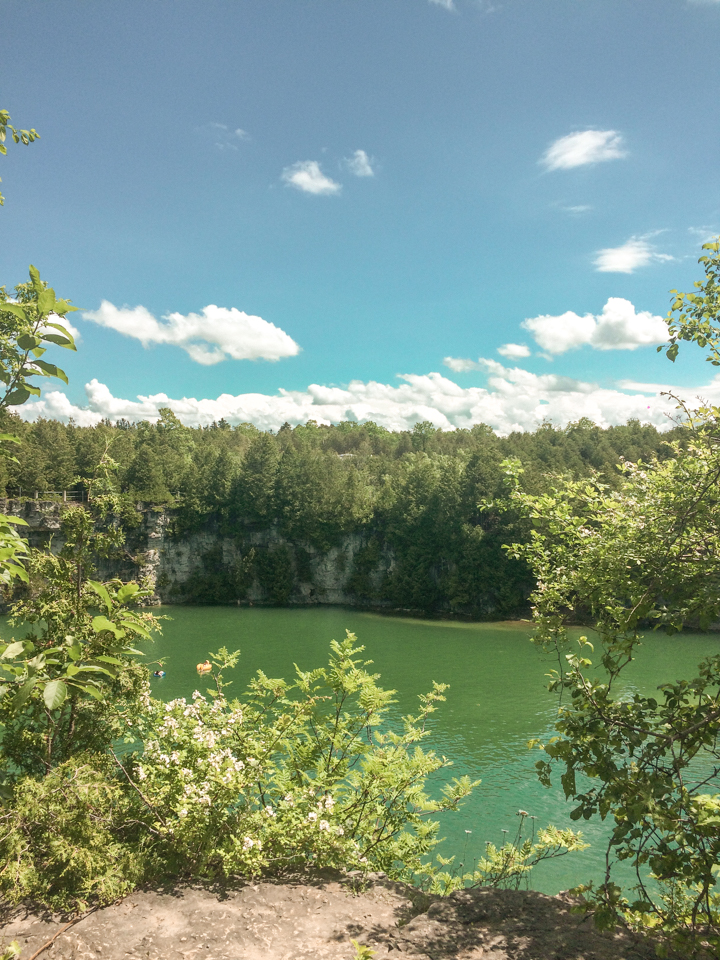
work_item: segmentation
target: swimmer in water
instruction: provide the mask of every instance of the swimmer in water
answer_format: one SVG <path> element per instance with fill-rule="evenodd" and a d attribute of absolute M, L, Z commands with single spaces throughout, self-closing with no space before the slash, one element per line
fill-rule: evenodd
<path fill-rule="evenodd" d="M 212 668 L 210 661 L 206 659 L 205 663 L 199 663 L 196 668 L 199 675 L 203 675 L 211 672 Z"/>
<path fill-rule="evenodd" d="M 165 676 L 165 671 L 163 670 L 158 670 L 154 671 L 153 676 L 157 678 L 161 678 Z"/>

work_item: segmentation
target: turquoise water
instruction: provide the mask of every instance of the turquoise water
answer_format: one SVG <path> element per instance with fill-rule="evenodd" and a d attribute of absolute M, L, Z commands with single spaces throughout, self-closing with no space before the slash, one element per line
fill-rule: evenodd
<path fill-rule="evenodd" d="M 155 694 L 164 699 L 191 695 L 195 688 L 205 689 L 194 667 L 220 646 L 241 650 L 242 656 L 233 678 L 238 693 L 259 667 L 271 676 L 291 678 L 295 662 L 303 670 L 325 663 L 331 639 L 343 637 L 346 628 L 357 634 L 385 687 L 397 689 L 397 715 L 416 710 L 417 694 L 428 691 L 433 680 L 450 684 L 446 702 L 432 718 L 429 745 L 455 762 L 450 775 L 466 775 L 483 781 L 458 814 L 447 815 L 442 822 L 443 854 L 455 853 L 468 863 L 483 853 L 485 841 L 502 842 L 504 829 L 512 837 L 518 825 L 517 811 L 522 808 L 537 818 L 537 825 L 578 826 L 569 820 L 570 808 L 558 786 L 547 790 L 538 783 L 533 766 L 540 754 L 527 748 L 529 738 L 550 736 L 558 702 L 547 692 L 545 675 L 555 664 L 530 643 L 530 630 L 525 624 L 481 624 L 399 618 L 338 608 L 286 609 L 176 606 L 157 611 L 170 619 L 163 621 L 163 634 L 153 645 L 148 657 L 165 659 L 166 677 L 152 681 Z M 691 677 L 700 658 L 720 652 L 720 638 L 714 635 L 650 636 L 629 670 L 625 688 L 649 692 L 667 680 Z M 580 825 L 591 849 L 541 865 L 531 876 L 530 886 L 550 894 L 601 875 L 606 827 L 599 821 Z"/>

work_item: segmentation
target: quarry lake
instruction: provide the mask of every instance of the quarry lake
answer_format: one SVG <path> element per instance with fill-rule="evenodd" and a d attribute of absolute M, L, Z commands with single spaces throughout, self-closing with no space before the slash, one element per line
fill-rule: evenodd
<path fill-rule="evenodd" d="M 431 734 L 426 744 L 455 762 L 446 776 L 466 775 L 483 781 L 458 813 L 444 816 L 440 835 L 447 838 L 437 851 L 470 864 L 482 855 L 487 840 L 499 844 L 517 832 L 519 808 L 536 817 L 537 828 L 548 824 L 581 829 L 591 849 L 540 865 L 530 876 L 530 887 L 550 894 L 602 875 L 606 827 L 600 822 L 573 824 L 568 816 L 573 805 L 565 801 L 556 775 L 551 790 L 538 783 L 533 765 L 541 755 L 528 749 L 527 740 L 550 736 L 558 700 L 547 692 L 545 675 L 556 664 L 530 643 L 530 627 L 522 623 L 468 623 L 401 618 L 332 607 L 299 609 L 270 608 L 163 606 L 156 611 L 165 617 L 162 634 L 148 651 L 148 659 L 163 658 L 166 677 L 152 680 L 154 695 L 166 700 L 204 690 L 207 684 L 197 675 L 196 664 L 221 646 L 241 650 L 241 661 L 234 672 L 232 693 L 239 694 L 258 668 L 273 677 L 293 678 L 295 664 L 306 670 L 326 663 L 331 640 L 343 637 L 346 629 L 356 634 L 384 687 L 398 690 L 393 719 L 417 709 L 417 695 L 428 691 L 433 680 L 449 684 L 446 702 L 431 719 Z M 720 653 L 720 636 L 685 634 L 672 637 L 650 633 L 625 681 L 624 690 L 651 693 L 660 683 L 694 676 L 697 663 L 705 656 Z"/>

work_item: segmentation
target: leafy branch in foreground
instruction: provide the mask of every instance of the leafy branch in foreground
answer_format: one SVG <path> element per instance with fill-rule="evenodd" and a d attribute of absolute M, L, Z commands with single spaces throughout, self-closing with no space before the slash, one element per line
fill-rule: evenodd
<path fill-rule="evenodd" d="M 530 543 L 512 545 L 511 554 L 526 559 L 538 579 L 533 596 L 536 641 L 556 654 L 559 668 L 551 673 L 550 689 L 563 695 L 556 727 L 559 735 L 541 746 L 548 758 L 536 764 L 542 782 L 549 784 L 554 762 L 562 767 L 561 783 L 567 797 L 576 801 L 572 819 L 609 818 L 614 822 L 607 849 L 605 881 L 597 888 L 583 887 L 601 925 L 621 917 L 639 927 L 657 927 L 690 950 L 703 943 L 720 948 L 720 897 L 715 888 L 720 862 L 720 655 L 702 661 L 694 678 L 667 682 L 651 697 L 624 687 L 624 673 L 642 642 L 652 647 L 652 628 L 676 632 L 688 626 L 706 627 L 720 616 L 720 501 L 717 495 L 720 472 L 720 410 L 699 410 L 688 423 L 685 440 L 672 444 L 672 459 L 625 465 L 621 488 L 612 491 L 598 480 L 580 481 L 558 478 L 553 489 L 543 496 L 530 496 L 515 485 L 510 499 L 533 522 Z M 616 861 L 630 862 L 636 873 L 635 900 L 628 900 L 613 878 Z M 568 627 L 583 621 L 593 625 L 600 663 L 592 665 L 593 645 L 584 635 L 577 643 Z"/>
<path fill-rule="evenodd" d="M 30 283 L 16 285 L 14 300 L 8 296 L 4 287 L 0 288 L 0 380 L 5 386 L 4 394 L 0 398 L 0 409 L 10 406 L 23 404 L 31 395 L 40 396 L 40 388 L 30 382 L 30 378 L 38 376 L 56 378 L 67 384 L 67 375 L 58 367 L 41 359 L 48 349 L 43 344 L 52 344 L 72 351 L 76 350 L 74 339 L 67 325 L 57 321 L 76 309 L 68 301 L 57 298 L 53 289 L 40 279 L 38 270 L 32 264 L 29 269 Z"/>
<path fill-rule="evenodd" d="M 11 118 L 8 110 L 0 110 L 0 155 L 7 155 L 7 149 L 5 144 L 8 130 L 14 143 L 28 145 L 41 137 L 34 128 L 29 130 L 25 129 L 16 129 L 10 122 Z M 0 192 L 0 205 L 4 205 L 4 197 Z"/>
<path fill-rule="evenodd" d="M 667 319 L 670 337 L 669 345 L 657 347 L 658 352 L 665 351 L 668 358 L 674 362 L 679 350 L 679 341 L 695 342 L 702 348 L 708 348 L 707 361 L 716 366 L 720 366 L 720 237 L 701 246 L 708 253 L 701 256 L 698 262 L 703 265 L 705 272 L 705 281 L 695 281 L 696 292 L 684 293 L 672 289 L 673 301 L 671 311 Z"/>

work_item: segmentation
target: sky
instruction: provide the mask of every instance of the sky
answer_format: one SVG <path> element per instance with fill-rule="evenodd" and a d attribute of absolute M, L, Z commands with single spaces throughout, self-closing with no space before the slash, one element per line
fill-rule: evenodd
<path fill-rule="evenodd" d="M 103 417 L 152 420 L 167 405 L 187 424 L 252 422 L 266 430 L 307 421 L 371 420 L 396 431 L 426 420 L 446 430 L 486 422 L 500 433 L 534 429 L 547 418 L 561 426 L 585 416 L 604 426 L 635 417 L 664 428 L 674 404 L 661 391 L 720 402 L 720 384 L 698 347 L 684 345 L 674 365 L 655 349 L 665 340 L 671 289 L 692 290 L 701 244 L 720 232 L 719 0 L 152 0 L 2 0 L 3 57 L 0 61 L 0 103 L 18 127 L 36 127 L 42 139 L 1 156 L 0 281 L 10 291 L 33 263 L 58 294 L 81 308 L 69 318 L 79 334 L 77 355 L 55 350 L 70 386 L 44 381 L 43 397 L 22 407 L 23 415 L 96 423 Z"/>

